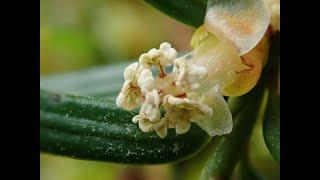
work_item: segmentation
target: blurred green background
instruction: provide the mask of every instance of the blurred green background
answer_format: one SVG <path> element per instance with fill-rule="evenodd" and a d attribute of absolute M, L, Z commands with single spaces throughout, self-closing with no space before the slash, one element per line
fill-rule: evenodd
<path fill-rule="evenodd" d="M 143 52 L 147 51 L 153 47 L 157 48 L 161 42 L 166 41 L 170 42 L 178 51 L 190 49 L 189 44 L 193 29 L 174 20 L 161 13 L 139 0 L 41 0 L 40 17 L 41 70 L 41 74 L 47 74 L 56 72 L 69 71 L 96 65 L 116 63 L 120 61 L 136 59 Z"/>
<path fill-rule="evenodd" d="M 179 52 L 189 50 L 190 46 L 189 43 L 194 29 L 170 18 L 139 0 L 40 0 L 40 69 L 41 75 L 46 75 L 55 73 L 72 71 L 93 66 L 106 65 L 122 61 L 133 60 L 137 59 L 141 53 L 145 52 L 152 48 L 158 48 L 161 42 L 166 41 L 170 42 Z M 212 144 L 199 155 L 185 162 L 179 164 L 173 169 L 173 165 L 139 166 L 120 165 L 111 163 L 78 160 L 40 153 L 40 176 L 42 180 L 107 180 L 111 179 L 128 180 L 138 180 L 142 179 L 155 180 L 173 179 L 179 177 L 173 172 L 182 169 L 180 176 L 187 180 L 197 179 L 204 164 L 208 151 L 214 144 Z M 256 168 L 270 179 L 279 179 L 279 167 L 266 150 L 262 137 L 260 121 L 257 125 L 255 133 L 252 139 L 252 163 Z"/>

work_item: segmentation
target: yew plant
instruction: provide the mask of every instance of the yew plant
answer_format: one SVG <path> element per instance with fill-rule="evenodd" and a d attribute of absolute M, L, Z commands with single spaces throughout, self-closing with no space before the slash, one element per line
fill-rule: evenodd
<path fill-rule="evenodd" d="M 263 117 L 263 128 L 264 143 L 275 160 L 280 163 L 280 103 L 279 78 L 280 12 L 280 1 L 274 0 L 143 0 L 173 18 L 195 28 L 191 43 L 192 51 L 184 54 L 178 53 L 169 42 L 165 42 L 147 52 L 143 52 L 136 62 L 89 69 L 71 73 L 41 77 L 40 108 L 40 151 L 75 158 L 129 164 L 157 164 L 181 162 L 197 155 L 211 142 L 215 142 L 215 146 L 211 151 L 201 173 L 201 179 L 229 179 L 237 163 L 240 162 L 240 175 L 241 179 L 256 178 L 251 171 L 247 161 L 248 147 L 253 128 L 259 117 Z"/>

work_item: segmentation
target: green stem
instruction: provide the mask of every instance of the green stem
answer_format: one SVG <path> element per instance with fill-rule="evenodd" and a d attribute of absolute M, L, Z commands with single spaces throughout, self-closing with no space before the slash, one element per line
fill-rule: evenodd
<path fill-rule="evenodd" d="M 264 113 L 263 130 L 263 134 L 266 145 L 270 153 L 276 161 L 280 162 L 280 98 L 279 83 L 280 59 L 279 55 L 280 47 L 279 48 L 280 42 L 280 32 L 274 36 L 272 45 L 271 50 L 270 59 L 271 61 L 268 73 L 267 86 L 269 92 L 268 95 L 268 102 L 265 115 Z"/>
<path fill-rule="evenodd" d="M 251 92 L 243 96 L 235 98 L 230 98 L 228 102 L 230 106 L 234 119 L 234 124 L 232 132 L 230 134 L 223 137 L 209 158 L 202 172 L 201 179 L 228 179 L 232 173 L 233 170 L 241 154 L 242 154 L 245 143 L 249 138 L 255 122 L 259 115 L 260 109 L 265 91 L 263 84 L 265 84 L 261 81 Z"/>
<path fill-rule="evenodd" d="M 264 177 L 256 172 L 252 167 L 250 163 L 249 154 L 249 149 L 248 145 L 249 141 L 248 141 L 245 146 L 242 156 L 240 160 L 239 167 L 239 173 L 237 179 L 240 180 L 260 180 L 264 179 Z"/>
<path fill-rule="evenodd" d="M 271 44 L 270 51 L 268 61 L 269 61 L 266 68 L 266 72 L 267 76 L 265 77 L 267 84 L 268 89 L 270 90 L 270 94 L 273 96 L 274 95 L 279 95 L 279 86 L 280 66 L 280 33 L 276 33 L 275 35 L 271 37 L 270 42 L 271 40 Z"/>
<path fill-rule="evenodd" d="M 277 35 L 271 39 L 271 49 L 269 53 L 269 57 L 268 63 L 265 68 L 258 83 L 255 88 L 248 93 L 240 97 L 233 98 L 229 98 L 228 103 L 230 109 L 232 113 L 234 120 L 234 124 L 232 132 L 230 134 L 223 137 L 209 158 L 202 171 L 201 178 L 202 180 L 211 179 L 228 179 L 231 175 L 234 168 L 240 157 L 243 153 L 243 150 L 249 138 L 255 123 L 259 116 L 262 112 L 262 103 L 265 98 L 266 89 L 270 84 L 274 82 L 272 76 L 269 74 L 274 74 L 273 72 L 278 63 L 277 57 L 279 50 L 279 35 Z"/>

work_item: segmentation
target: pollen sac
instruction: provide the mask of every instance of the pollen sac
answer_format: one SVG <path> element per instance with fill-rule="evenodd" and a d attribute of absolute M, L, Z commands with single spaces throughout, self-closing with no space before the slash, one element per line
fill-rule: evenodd
<path fill-rule="evenodd" d="M 256 46 L 265 33 L 269 25 L 270 21 L 270 12 L 268 6 L 264 1 L 260 0 L 231 0 L 227 1 L 221 0 L 209 0 L 208 3 L 207 10 L 205 18 L 205 27 L 207 31 L 212 33 L 216 35 L 220 40 L 227 44 L 234 49 L 239 56 L 246 54 Z"/>

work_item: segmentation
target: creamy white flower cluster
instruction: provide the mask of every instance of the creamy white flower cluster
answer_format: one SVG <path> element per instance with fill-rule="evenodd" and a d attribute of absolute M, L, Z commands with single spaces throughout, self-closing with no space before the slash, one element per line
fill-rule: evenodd
<path fill-rule="evenodd" d="M 133 63 L 126 68 L 124 72 L 124 76 L 125 82 L 117 98 L 116 102 L 117 106 L 121 107 L 127 110 L 132 110 L 136 107 L 141 106 L 139 114 L 133 117 L 132 121 L 139 124 L 140 129 L 144 132 L 156 131 L 159 137 L 164 138 L 167 134 L 167 128 L 175 128 L 177 134 L 187 133 L 191 126 L 191 122 L 195 122 L 204 117 L 210 117 L 213 113 L 212 107 L 205 103 L 206 100 L 202 99 L 200 95 L 197 95 L 196 91 L 200 86 L 201 82 L 207 77 L 207 68 L 191 64 L 183 57 L 177 58 L 177 52 L 169 43 L 165 42 L 161 44 L 159 49 L 152 49 L 147 53 L 141 55 L 138 62 Z M 153 74 L 152 69 L 154 66 L 158 70 L 157 77 Z M 160 107 L 163 107 L 166 113 L 161 118 Z M 173 66 L 172 72 L 167 72 L 165 68 L 169 66 Z"/>

